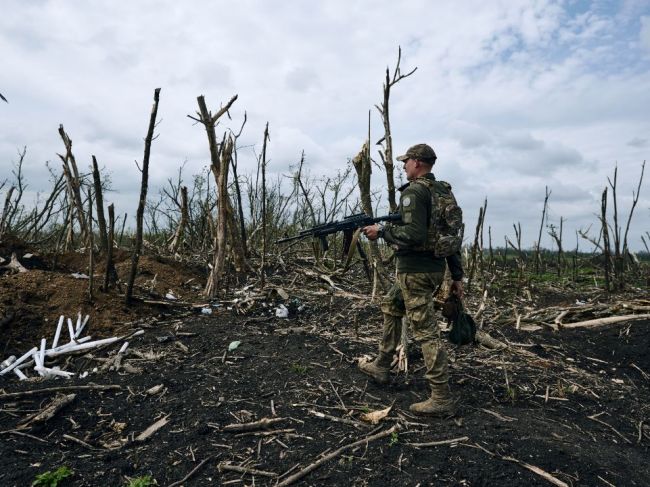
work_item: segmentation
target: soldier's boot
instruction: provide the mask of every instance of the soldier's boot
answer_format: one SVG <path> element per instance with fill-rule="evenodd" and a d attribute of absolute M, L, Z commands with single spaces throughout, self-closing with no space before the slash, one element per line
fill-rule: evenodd
<path fill-rule="evenodd" d="M 392 359 L 392 356 L 382 352 L 372 361 L 360 360 L 358 366 L 359 370 L 370 377 L 376 382 L 380 384 L 385 384 L 389 382 L 389 377 Z"/>
<path fill-rule="evenodd" d="M 450 417 L 454 415 L 457 409 L 458 400 L 452 396 L 447 385 L 434 388 L 432 388 L 431 395 L 427 400 L 412 404 L 409 409 L 414 414 L 425 416 L 446 417 Z"/>
<path fill-rule="evenodd" d="M 457 400 L 451 396 L 448 384 L 448 367 L 446 351 L 444 347 L 439 340 L 429 340 L 422 343 L 422 351 L 426 369 L 425 377 L 429 382 L 431 390 L 431 395 L 427 400 L 413 404 L 409 408 L 411 412 L 420 415 L 445 417 L 454 415 L 457 405 Z"/>

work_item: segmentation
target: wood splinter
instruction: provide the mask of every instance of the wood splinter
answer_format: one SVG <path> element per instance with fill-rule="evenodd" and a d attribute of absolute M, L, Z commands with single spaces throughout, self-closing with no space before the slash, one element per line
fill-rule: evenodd
<path fill-rule="evenodd" d="M 265 429 L 274 424 L 286 420 L 286 418 L 264 418 L 260 420 L 255 422 L 236 424 L 231 424 L 224 426 L 222 430 L 230 432 L 235 432 L 253 431 L 261 429 Z"/>
<path fill-rule="evenodd" d="M 66 395 L 62 394 L 58 394 L 52 401 L 51 403 L 38 413 L 29 417 L 18 426 L 18 429 L 24 429 L 40 423 L 44 423 L 54 417 L 56 413 L 72 402 L 76 398 L 76 394 L 72 394 Z"/>

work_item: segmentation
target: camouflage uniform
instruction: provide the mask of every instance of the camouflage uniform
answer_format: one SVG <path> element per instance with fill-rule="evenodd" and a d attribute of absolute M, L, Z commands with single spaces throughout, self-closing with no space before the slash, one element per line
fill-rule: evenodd
<path fill-rule="evenodd" d="M 449 413 L 453 410 L 449 390 L 448 360 L 444 343 L 441 339 L 433 304 L 433 296 L 443 281 L 445 265 L 449 265 L 453 280 L 461 280 L 463 276 L 459 253 L 446 258 L 435 257 L 432 251 L 425 250 L 432 209 L 432 188 L 436 183 L 433 174 L 429 173 L 400 188 L 401 193 L 399 210 L 403 218 L 401 224 L 387 224 L 379 235 L 396 250 L 397 281 L 382 300 L 381 307 L 384 319 L 383 332 L 378 355 L 374 362 L 361 364 L 360 369 L 380 382 L 387 382 L 393 355 L 400 341 L 402 329 L 402 318 L 406 316 L 414 339 L 421 346 L 426 368 L 425 376 L 431 388 L 431 398 L 427 401 L 413 405 L 412 411 L 424 414 Z M 408 152 L 407 157 L 415 157 Z"/>

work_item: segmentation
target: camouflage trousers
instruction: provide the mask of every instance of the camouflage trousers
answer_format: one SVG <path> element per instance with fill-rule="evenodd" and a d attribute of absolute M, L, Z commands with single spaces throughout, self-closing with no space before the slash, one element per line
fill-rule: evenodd
<path fill-rule="evenodd" d="M 444 272 L 433 272 L 431 273 L 398 273 L 396 282 L 382 300 L 381 307 L 384 319 L 382 339 L 379 350 L 384 357 L 393 355 L 401 339 L 403 322 L 402 318 L 406 316 L 413 338 L 421 346 L 426 368 L 425 377 L 431 385 L 432 389 L 446 387 L 448 383 L 448 362 L 446 350 L 436 323 L 436 317 L 433 305 L 433 295 L 443 282 Z"/>

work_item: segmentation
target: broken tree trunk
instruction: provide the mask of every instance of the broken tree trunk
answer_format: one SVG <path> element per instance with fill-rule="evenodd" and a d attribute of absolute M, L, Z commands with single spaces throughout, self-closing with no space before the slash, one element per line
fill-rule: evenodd
<path fill-rule="evenodd" d="M 208 110 L 203 94 L 197 98 L 199 107 L 198 118 L 190 117 L 203 124 L 208 138 L 211 161 L 211 170 L 217 183 L 218 199 L 218 216 L 217 229 L 215 237 L 215 253 L 212 269 L 205 290 L 205 294 L 210 297 L 215 297 L 219 285 L 225 262 L 226 250 L 226 237 L 228 214 L 227 175 L 233 148 L 233 142 L 231 137 L 225 144 L 219 144 L 216 137 L 215 126 L 219 118 L 226 113 L 238 97 L 236 95 L 214 115 Z"/>
<path fill-rule="evenodd" d="M 117 280 L 117 273 L 113 261 L 114 234 L 115 224 L 114 206 L 112 203 L 108 208 L 109 217 L 108 240 L 108 245 L 106 255 L 106 268 L 103 291 L 107 292 L 110 284 L 114 284 Z"/>
<path fill-rule="evenodd" d="M 189 221 L 188 200 L 187 186 L 183 186 L 180 191 L 181 197 L 181 216 L 176 231 L 170 240 L 168 248 L 171 253 L 174 254 L 178 251 L 183 240 L 185 229 Z"/>
<path fill-rule="evenodd" d="M 267 162 L 266 159 L 267 141 L 269 140 L 268 121 L 265 128 L 261 161 L 262 183 L 262 250 L 260 267 L 261 287 L 265 288 L 265 271 L 267 247 L 267 223 L 266 200 L 266 166 Z"/>
<path fill-rule="evenodd" d="M 417 70 L 417 66 L 408 73 L 402 76 L 400 69 L 401 55 L 401 46 L 398 49 L 398 59 L 391 79 L 389 68 L 386 68 L 385 80 L 383 86 L 383 98 L 381 106 L 375 105 L 381 116 L 384 129 L 384 136 L 379 143 L 384 142 L 383 151 L 379 152 L 386 169 L 387 182 L 388 186 L 388 196 L 390 211 L 391 213 L 397 211 L 397 206 L 395 192 L 392 138 L 389 114 L 389 101 L 391 88 L 401 80 L 412 75 Z"/>
<path fill-rule="evenodd" d="M 150 154 L 156 121 L 159 99 L 160 88 L 156 88 L 154 92 L 154 101 L 151 113 L 147 135 L 145 139 L 145 145 L 143 161 L 141 170 L 142 174 L 140 197 L 136 217 L 136 237 L 131 262 L 131 267 L 125 297 L 126 304 L 130 304 L 132 299 L 133 289 L 140 253 L 142 248 L 143 232 L 143 221 L 148 185 L 148 175 Z"/>
<path fill-rule="evenodd" d="M 58 131 L 63 141 L 66 151 L 65 156 L 58 154 L 63 163 L 63 170 L 68 184 L 69 202 L 76 210 L 80 228 L 82 242 L 86 241 L 87 224 L 86 224 L 82 198 L 81 197 L 81 182 L 76 164 L 76 160 L 72 151 L 72 142 L 65 130 L 62 124 L 60 124 Z M 69 224 L 72 225 L 72 217 Z"/>
<path fill-rule="evenodd" d="M 230 136 L 221 150 L 221 160 L 220 169 L 217 173 L 213 163 L 212 169 L 216 179 L 218 195 L 217 204 L 218 212 L 217 229 L 215 239 L 215 246 L 216 250 L 213 262 L 213 266 L 206 286 L 205 293 L 207 297 L 215 297 L 219 288 L 225 265 L 225 260 L 227 251 L 226 242 L 226 236 L 228 217 L 227 199 L 228 201 L 227 187 L 229 160 L 232 155 L 233 145 L 233 141 Z"/>
<path fill-rule="evenodd" d="M 93 172 L 92 170 L 93 177 L 95 198 L 96 202 L 97 219 L 100 238 L 100 248 L 102 252 L 106 252 L 108 245 L 108 241 L 106 223 L 103 205 L 103 196 L 100 175 L 97 162 L 96 157 L 92 154 Z"/>
<path fill-rule="evenodd" d="M 353 158 L 352 162 L 358 177 L 358 182 L 361 198 L 362 209 L 368 216 L 373 217 L 373 213 L 370 192 L 371 167 L 371 163 L 369 151 L 369 140 L 366 140 L 359 153 Z M 388 284 L 385 277 L 385 273 L 377 241 L 370 241 L 370 248 L 372 259 L 372 266 L 377 271 L 375 275 L 383 291 L 388 290 Z"/>

